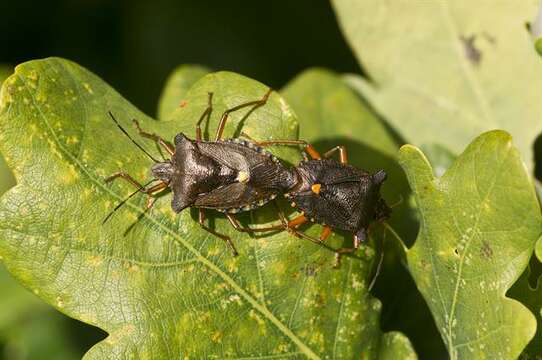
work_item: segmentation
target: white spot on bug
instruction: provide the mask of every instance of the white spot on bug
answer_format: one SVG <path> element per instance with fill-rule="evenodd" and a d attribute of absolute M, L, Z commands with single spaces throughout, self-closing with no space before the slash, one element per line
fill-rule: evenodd
<path fill-rule="evenodd" d="M 241 183 L 245 183 L 249 181 L 250 179 L 249 173 L 245 171 L 239 171 L 238 175 L 237 176 L 236 180 Z"/>

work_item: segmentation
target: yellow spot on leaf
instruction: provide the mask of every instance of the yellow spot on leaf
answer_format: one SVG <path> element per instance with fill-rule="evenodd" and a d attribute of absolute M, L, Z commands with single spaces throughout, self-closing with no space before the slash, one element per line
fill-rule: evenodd
<path fill-rule="evenodd" d="M 88 257 L 87 261 L 90 266 L 96 267 L 100 266 L 103 262 L 103 258 L 101 256 L 97 255 L 93 255 Z"/>

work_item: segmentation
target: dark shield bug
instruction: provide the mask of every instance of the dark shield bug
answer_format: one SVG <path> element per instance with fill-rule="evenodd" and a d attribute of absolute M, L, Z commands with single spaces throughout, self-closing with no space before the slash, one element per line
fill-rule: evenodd
<path fill-rule="evenodd" d="M 272 230 L 274 228 L 263 228 L 253 229 L 241 226 L 235 216 L 236 213 L 260 207 L 291 188 L 298 182 L 295 171 L 286 167 L 274 156 L 262 147 L 252 142 L 239 139 L 222 139 L 224 128 L 230 113 L 249 106 L 255 108 L 265 104 L 271 92 L 270 89 L 262 99 L 241 104 L 225 111 L 221 116 L 214 141 L 202 140 L 201 124 L 205 119 L 208 123 L 212 110 L 212 93 L 209 93 L 208 106 L 196 124 L 196 139 L 192 140 L 180 133 L 174 138 L 174 147 L 158 135 L 145 132 L 140 128 L 138 122 L 133 120 L 140 135 L 153 140 L 158 144 L 170 155 L 170 159 L 159 161 L 150 155 L 143 147 L 133 140 L 127 132 L 110 113 L 111 117 L 122 131 L 126 135 L 156 163 L 151 167 L 152 182 L 142 185 L 125 172 L 118 172 L 107 178 L 106 183 L 120 177 L 135 186 L 137 190 L 117 206 L 106 219 L 132 196 L 139 192 L 149 195 L 147 209 L 152 208 L 156 195 L 169 188 L 173 194 L 171 205 L 173 210 L 178 213 L 188 207 L 199 208 L 198 221 L 202 228 L 222 239 L 228 244 L 234 255 L 238 255 L 235 247 L 228 236 L 218 233 L 205 224 L 205 209 L 213 209 L 224 213 L 233 227 L 238 231 L 248 232 Z M 293 140 L 286 143 L 300 143 Z"/>
<path fill-rule="evenodd" d="M 324 225 L 319 240 L 302 233 L 302 237 L 318 243 L 326 240 L 335 228 L 353 233 L 353 246 L 336 249 L 336 262 L 335 266 L 339 266 L 341 254 L 354 252 L 366 240 L 368 227 L 372 222 L 385 220 L 391 215 L 391 209 L 385 202 L 380 193 L 380 189 L 387 176 L 383 170 L 372 174 L 348 164 L 346 149 L 342 146 L 337 146 L 324 154 L 323 159 L 315 149 L 308 146 L 308 152 L 312 159 L 302 161 L 295 168 L 299 180 L 295 187 L 284 195 L 291 201 L 291 205 L 300 211 L 300 215 L 288 222 L 288 228 L 296 228 L 308 221 Z M 340 162 L 329 157 L 335 152 L 339 152 Z M 296 231 L 297 236 L 301 233 Z"/>

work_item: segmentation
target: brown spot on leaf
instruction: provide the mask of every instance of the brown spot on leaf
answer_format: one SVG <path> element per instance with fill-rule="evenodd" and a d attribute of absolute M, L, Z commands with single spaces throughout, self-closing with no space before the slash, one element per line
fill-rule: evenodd
<path fill-rule="evenodd" d="M 460 38 L 464 48 L 466 58 L 474 65 L 479 65 L 482 55 L 479 49 L 477 49 L 475 45 L 476 35 L 464 36 L 463 34 Z"/>
<path fill-rule="evenodd" d="M 315 276 L 317 272 L 317 267 L 313 264 L 307 264 L 304 269 L 306 271 L 304 271 L 306 276 L 309 277 Z"/>
<path fill-rule="evenodd" d="M 493 251 L 490 245 L 487 241 L 482 241 L 481 250 L 481 255 L 487 259 L 491 259 L 493 256 Z"/>
<path fill-rule="evenodd" d="M 187 101 L 186 100 L 182 100 L 179 105 L 182 109 L 183 108 L 187 105 Z"/>

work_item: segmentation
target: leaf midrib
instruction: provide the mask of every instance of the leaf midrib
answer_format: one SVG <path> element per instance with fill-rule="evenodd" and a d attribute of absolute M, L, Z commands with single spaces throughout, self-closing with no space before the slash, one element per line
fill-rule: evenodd
<path fill-rule="evenodd" d="M 150 221 L 170 235 L 195 256 L 195 258 L 215 273 L 230 285 L 257 310 L 272 323 L 286 336 L 310 359 L 320 359 L 320 357 L 315 353 L 304 343 L 289 329 L 264 306 L 263 306 L 229 276 L 216 265 L 203 256 L 199 251 L 184 240 L 175 232 L 149 216 L 146 212 L 130 203 L 127 203 L 128 206 L 141 213 Z M 60 150 L 67 158 L 75 166 L 93 183 L 106 194 L 108 193 L 119 201 L 123 199 L 108 188 L 101 182 L 96 179 L 91 172 L 86 169 L 63 145 L 59 140 L 56 133 L 49 123 L 41 108 L 37 103 L 34 94 L 22 76 L 16 71 L 15 73 L 24 85 L 32 100 L 33 105 L 38 111 L 46 126 Z M 71 79 L 71 73 L 57 59 L 53 59 Z"/>

